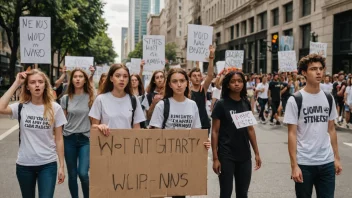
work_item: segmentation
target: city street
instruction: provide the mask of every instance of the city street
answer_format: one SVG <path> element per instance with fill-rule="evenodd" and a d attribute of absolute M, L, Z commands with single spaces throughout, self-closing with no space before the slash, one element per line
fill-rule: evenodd
<path fill-rule="evenodd" d="M 260 124 L 255 127 L 260 151 L 263 164 L 260 170 L 253 172 L 252 180 L 249 192 L 249 197 L 254 198 L 287 198 L 294 197 L 294 185 L 290 177 L 290 168 L 287 147 L 287 128 L 284 126 L 270 126 L 269 124 L 263 125 Z M 18 148 L 18 129 L 0 141 L 0 179 L 0 198 L 17 198 L 21 196 L 19 187 L 15 173 L 15 164 Z M 350 198 L 352 193 L 351 185 L 352 181 L 352 133 L 346 132 L 338 131 L 338 136 L 339 148 L 343 169 L 342 175 L 337 177 L 336 184 L 336 189 L 335 198 Z M 209 153 L 208 174 L 208 195 L 204 197 L 216 198 L 219 194 L 218 180 L 212 169 L 211 153 Z M 57 186 L 55 193 L 55 197 L 60 198 L 70 198 L 66 177 L 65 183 Z M 2 118 L 0 121 L 0 126 L 5 126 L 5 124 L 16 124 L 16 121 Z M 0 130 L 0 137 L 6 131 Z"/>

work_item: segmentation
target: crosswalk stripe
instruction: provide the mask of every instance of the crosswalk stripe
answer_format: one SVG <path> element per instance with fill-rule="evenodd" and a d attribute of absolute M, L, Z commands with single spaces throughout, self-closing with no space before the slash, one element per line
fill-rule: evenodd
<path fill-rule="evenodd" d="M 348 143 L 344 142 L 345 145 L 352 147 L 352 143 Z"/>

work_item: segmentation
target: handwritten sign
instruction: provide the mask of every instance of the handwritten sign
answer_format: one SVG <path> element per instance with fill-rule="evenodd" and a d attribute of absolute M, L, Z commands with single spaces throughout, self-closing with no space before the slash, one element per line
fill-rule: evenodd
<path fill-rule="evenodd" d="M 327 56 L 327 43 L 314 42 L 310 42 L 310 54 L 317 54 L 322 56 L 326 58 Z"/>
<path fill-rule="evenodd" d="M 94 82 L 97 83 L 98 83 L 102 74 L 103 72 L 104 74 L 103 69 L 104 68 L 100 66 L 96 66 L 95 71 L 93 78 Z"/>
<path fill-rule="evenodd" d="M 88 73 L 90 73 L 89 68 L 89 67 L 94 65 L 94 57 L 90 57 L 72 56 L 65 56 L 65 65 L 67 68 L 67 70 L 71 71 L 77 68 L 81 68 L 82 69 Z"/>
<path fill-rule="evenodd" d="M 217 61 L 216 63 L 217 73 L 220 73 L 225 67 L 225 61 Z"/>
<path fill-rule="evenodd" d="M 252 126 L 257 124 L 257 122 L 252 112 L 253 111 L 247 111 L 245 112 L 234 114 L 231 115 L 234 123 L 237 129 L 243 128 L 245 127 Z"/>
<path fill-rule="evenodd" d="M 206 130 L 136 130 L 110 129 L 110 135 L 106 137 L 96 130 L 91 130 L 90 147 L 90 197 L 94 198 L 111 197 L 145 198 L 190 195 L 206 195 L 207 191 L 207 163 L 208 153 L 203 144 L 208 138 Z"/>
<path fill-rule="evenodd" d="M 140 70 L 140 65 L 142 60 L 139 58 L 131 58 L 131 62 L 130 67 L 131 67 L 130 72 L 130 74 L 139 74 Z"/>
<path fill-rule="evenodd" d="M 20 43 L 21 63 L 38 63 L 51 64 L 51 17 L 20 17 Z"/>
<path fill-rule="evenodd" d="M 173 68 L 181 68 L 180 64 L 176 64 L 178 65 L 170 65 L 170 69 Z"/>
<path fill-rule="evenodd" d="M 161 35 L 144 35 L 143 38 L 143 60 L 145 61 L 144 70 L 149 71 L 163 70 L 165 65 L 165 37 Z"/>
<path fill-rule="evenodd" d="M 295 51 L 279 51 L 278 54 L 279 68 L 280 72 L 291 72 L 297 70 L 297 64 L 296 55 Z"/>
<path fill-rule="evenodd" d="M 225 55 L 225 66 L 229 67 L 233 67 L 237 68 L 242 69 L 242 66 L 244 58 L 244 51 L 242 50 L 226 50 Z"/>
<path fill-rule="evenodd" d="M 209 57 L 209 46 L 212 45 L 212 41 L 213 27 L 209 26 L 205 26 L 199 25 L 188 24 L 188 32 L 187 53 L 187 60 L 199 61 L 204 62 L 208 62 L 207 58 Z"/>
<path fill-rule="evenodd" d="M 110 69 L 110 66 L 104 65 L 103 68 L 103 73 L 109 74 L 108 73 Z"/>

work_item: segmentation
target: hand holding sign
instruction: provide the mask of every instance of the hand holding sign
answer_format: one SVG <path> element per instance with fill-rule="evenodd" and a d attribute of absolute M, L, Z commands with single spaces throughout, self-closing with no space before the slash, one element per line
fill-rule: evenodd
<path fill-rule="evenodd" d="M 210 45 L 209 48 L 209 57 L 206 58 L 206 59 L 209 63 L 210 60 L 214 60 L 215 56 L 215 50 L 216 48 L 214 46 Z M 198 63 L 199 65 L 199 61 L 197 61 Z"/>

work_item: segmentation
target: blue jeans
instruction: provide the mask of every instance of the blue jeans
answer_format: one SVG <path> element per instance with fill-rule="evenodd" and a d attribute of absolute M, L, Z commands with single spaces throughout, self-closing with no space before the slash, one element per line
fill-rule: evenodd
<path fill-rule="evenodd" d="M 16 173 L 17 177 L 20 187 L 23 198 L 35 198 L 35 190 L 37 180 L 38 182 L 38 188 L 39 198 L 53 198 L 56 183 L 57 169 L 57 162 L 53 162 L 48 164 L 37 166 L 24 166 L 16 164 Z"/>
<path fill-rule="evenodd" d="M 299 165 L 302 172 L 303 178 L 303 183 L 295 183 L 296 197 L 299 198 L 311 198 L 312 194 L 313 184 L 316 190 L 317 198 L 333 198 L 335 189 L 335 169 L 334 162 L 322 165 L 314 166 Z"/>
<path fill-rule="evenodd" d="M 89 174 L 88 176 L 89 167 L 90 145 L 89 138 L 80 133 L 76 133 L 78 134 L 73 134 L 68 136 L 64 136 L 64 142 L 65 158 L 67 167 L 68 175 L 68 182 L 69 188 L 72 198 L 78 198 L 78 189 L 77 176 L 79 176 L 81 183 L 83 194 L 85 198 L 89 198 Z"/>

